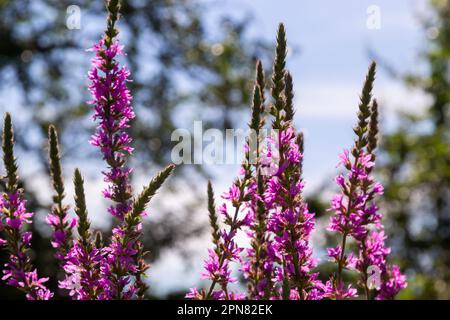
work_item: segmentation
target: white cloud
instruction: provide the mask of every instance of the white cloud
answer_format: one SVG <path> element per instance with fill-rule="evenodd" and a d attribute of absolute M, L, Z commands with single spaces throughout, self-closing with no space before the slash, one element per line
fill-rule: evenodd
<path fill-rule="evenodd" d="M 297 116 L 300 119 L 304 117 L 326 117 L 338 119 L 347 119 L 355 116 L 359 100 L 359 95 L 361 91 L 361 84 L 353 83 L 326 83 L 321 82 L 317 83 L 300 84 L 296 92 L 296 107 L 298 111 Z M 396 82 L 388 81 L 375 88 L 375 96 L 379 101 L 385 111 L 390 115 L 403 110 L 415 111 L 420 112 L 429 102 L 429 97 L 419 90 L 412 90 Z"/>

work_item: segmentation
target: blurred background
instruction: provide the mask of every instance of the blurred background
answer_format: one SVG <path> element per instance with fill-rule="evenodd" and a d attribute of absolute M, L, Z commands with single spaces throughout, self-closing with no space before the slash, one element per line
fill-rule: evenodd
<path fill-rule="evenodd" d="M 308 200 L 319 217 L 313 244 L 323 272 L 333 271 L 323 255 L 324 248 L 335 240 L 324 232 L 330 213 L 326 211 L 334 188 L 333 178 L 336 174 L 337 154 L 351 145 L 359 92 L 368 65 L 373 58 L 380 65 L 374 92 L 381 105 L 382 145 L 378 157 L 377 177 L 385 184 L 386 192 L 381 202 L 393 260 L 407 273 L 409 285 L 398 298 L 407 299 L 450 299 L 450 113 L 450 2 L 418 0 L 355 0 L 341 1 L 309 0 L 148 0 L 123 1 L 120 38 L 128 55 L 123 59 L 132 72 L 133 105 L 138 116 L 132 127 L 136 151 L 132 164 L 136 167 L 133 183 L 137 191 L 162 166 L 169 162 L 172 147 L 171 134 L 176 127 L 192 130 L 194 120 L 202 120 L 204 128 L 244 128 L 249 118 L 249 102 L 256 58 L 261 58 L 269 73 L 278 22 L 285 22 L 289 45 L 288 66 L 294 78 L 296 95 L 295 125 L 305 133 L 305 176 Z M 104 184 L 100 172 L 104 166 L 98 152 L 87 142 L 94 129 L 88 104 L 87 73 L 92 53 L 86 51 L 101 35 L 105 27 L 104 1 L 28 0 L 0 0 L 0 112 L 12 112 L 15 125 L 21 182 L 26 191 L 29 208 L 35 211 L 33 247 L 35 262 L 41 274 L 52 277 L 50 285 L 57 292 L 57 270 L 49 240 L 50 228 L 43 222 L 52 202 L 47 162 L 46 134 L 49 123 L 55 124 L 60 134 L 68 202 L 72 204 L 71 174 L 79 166 L 86 178 L 88 210 L 94 227 L 107 233 L 111 225 L 101 193 Z M 218 194 L 222 193 L 238 173 L 238 165 L 182 165 L 151 205 L 150 214 L 145 220 L 145 244 L 151 252 L 150 298 L 182 298 L 189 287 L 206 285 L 198 279 L 206 251 L 210 244 L 205 201 L 206 179 L 211 178 Z M 19 297 L 14 289 L 0 285 L 0 298 L 11 299 Z"/>

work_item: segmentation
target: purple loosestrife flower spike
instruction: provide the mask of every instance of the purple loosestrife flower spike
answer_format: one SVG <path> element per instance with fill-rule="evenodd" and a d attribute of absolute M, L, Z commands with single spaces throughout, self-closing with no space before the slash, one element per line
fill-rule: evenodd
<path fill-rule="evenodd" d="M 371 174 L 373 170 L 375 157 L 374 152 L 377 145 L 378 123 L 378 112 L 376 100 L 372 101 L 371 92 L 375 75 L 375 64 L 373 63 L 369 69 L 360 102 L 358 117 L 358 123 L 354 130 L 357 136 L 352 152 L 353 162 L 347 149 L 341 156 L 341 163 L 348 171 L 347 177 L 340 175 L 335 179 L 342 192 L 334 196 L 331 210 L 335 211 L 335 215 L 331 219 L 328 229 L 340 233 L 342 237 L 342 245 L 328 250 L 328 255 L 338 263 L 338 272 L 335 278 L 329 283 L 328 294 L 330 298 L 340 299 L 357 295 L 357 290 L 348 286 L 346 289 L 342 278 L 343 268 L 356 269 L 360 274 L 360 284 L 369 300 L 374 296 L 369 287 L 369 272 L 373 267 L 380 276 L 375 293 L 376 298 L 393 298 L 406 284 L 405 278 L 399 271 L 398 266 L 388 267 L 386 259 L 391 250 L 384 245 L 386 239 L 381 222 L 382 216 L 378 208 L 373 201 L 375 196 L 384 192 L 381 184 L 375 182 Z M 355 240 L 359 251 L 357 257 L 352 253 L 346 254 L 346 243 L 349 235 Z"/>
<path fill-rule="evenodd" d="M 135 116 L 131 103 L 132 97 L 127 85 L 130 74 L 126 67 L 120 67 L 116 59 L 118 55 L 123 55 L 123 48 L 115 38 L 118 34 L 115 24 L 119 16 L 120 4 L 118 0 L 109 0 L 106 5 L 108 13 L 107 28 L 103 37 L 91 50 L 95 52 L 96 56 L 92 61 L 92 67 L 88 76 L 91 82 L 90 89 L 93 99 L 91 103 L 94 107 L 94 119 L 100 121 L 96 132 L 91 139 L 91 144 L 99 147 L 108 166 L 108 170 L 103 173 L 108 186 L 103 193 L 105 198 L 113 200 L 114 204 L 107 210 L 121 221 L 121 225 L 113 229 L 111 244 L 101 250 L 102 258 L 100 262 L 101 277 L 99 286 L 103 289 L 99 294 L 99 299 L 129 299 L 135 297 L 136 289 L 130 282 L 130 277 L 138 272 L 134 259 L 136 254 L 142 250 L 142 245 L 138 239 L 141 230 L 132 230 L 137 232 L 135 241 L 127 241 L 123 239 L 126 226 L 125 217 L 131 213 L 133 208 L 132 190 L 129 176 L 132 170 L 126 166 L 127 157 L 133 152 L 131 145 L 132 139 L 126 131 L 130 127 L 130 122 Z M 129 287 L 127 291 L 123 292 L 125 287 Z"/>
<path fill-rule="evenodd" d="M 48 130 L 49 144 L 49 153 L 50 171 L 52 179 L 52 183 L 54 191 L 52 212 L 46 218 L 47 223 L 53 228 L 52 241 L 52 245 L 56 250 L 56 257 L 62 265 L 64 262 L 65 256 L 70 248 L 72 236 L 72 229 L 76 223 L 76 219 L 69 219 L 68 212 L 69 206 L 62 204 L 65 196 L 65 191 L 62 173 L 59 146 L 57 133 L 54 126 L 50 125 Z"/>
<path fill-rule="evenodd" d="M 387 259 L 391 249 L 384 244 L 387 237 L 384 233 L 383 226 L 381 223 L 382 216 L 375 211 L 379 209 L 371 202 L 376 194 L 382 194 L 382 187 L 380 183 L 375 183 L 369 175 L 373 170 L 373 166 L 367 168 L 367 172 L 368 178 L 362 186 L 362 190 L 367 196 L 367 200 L 364 209 L 369 211 L 364 220 L 367 231 L 360 240 L 358 238 L 359 258 L 356 264 L 356 268 L 360 274 L 360 283 L 365 292 L 367 299 L 394 299 L 400 290 L 407 286 L 406 277 L 400 272 L 400 268 L 396 265 L 388 266 Z M 378 105 L 376 100 L 374 99 L 371 106 L 371 114 L 369 124 L 368 134 L 367 152 L 371 157 L 373 164 L 376 158 L 375 152 L 378 142 Z M 378 287 L 372 289 L 369 287 L 370 277 L 375 275 L 379 277 L 373 285 Z M 375 274 L 368 274 L 374 270 Z M 369 223 L 373 224 L 369 229 Z"/>
<path fill-rule="evenodd" d="M 94 119 L 99 120 L 99 124 L 96 132 L 91 139 L 91 145 L 99 147 L 108 166 L 108 170 L 103 173 L 108 186 L 104 192 L 105 197 L 116 202 L 109 209 L 110 213 L 122 220 L 131 209 L 132 201 L 132 192 L 129 180 L 131 169 L 126 167 L 126 160 L 133 150 L 131 146 L 132 139 L 126 131 L 135 115 L 131 103 L 132 97 L 127 86 L 130 74 L 126 67 L 120 67 L 115 58 L 119 55 L 123 55 L 123 46 L 113 39 L 119 34 L 115 27 L 119 10 L 119 1 L 108 1 L 107 8 L 109 13 L 108 18 L 107 29 L 102 40 L 91 49 L 96 55 L 92 62 L 92 68 L 89 73 L 91 84 L 89 88 L 93 99 L 90 103 L 95 107 Z"/>
<path fill-rule="evenodd" d="M 118 55 L 123 55 L 123 46 L 114 40 L 118 33 L 115 24 L 119 17 L 120 3 L 116 0 L 109 0 L 107 4 L 108 16 L 107 29 L 103 38 L 92 50 L 97 54 L 92 62 L 93 66 L 89 74 L 91 82 L 90 88 L 93 98 L 92 103 L 95 109 L 94 119 L 100 119 L 96 134 L 91 139 L 92 144 L 99 147 L 108 166 L 108 171 L 104 172 L 105 180 L 109 185 L 104 192 L 105 197 L 112 200 L 116 203 L 109 207 L 109 212 L 120 219 L 121 224 L 113 229 L 110 245 L 102 249 L 102 259 L 100 268 L 102 274 L 100 299 L 122 299 L 143 298 L 147 287 L 142 278 L 148 268 L 144 260 L 145 252 L 141 241 L 142 233 L 142 217 L 147 204 L 162 184 L 174 169 L 173 165 L 168 166 L 157 175 L 144 190 L 139 197 L 133 200 L 129 176 L 132 170 L 126 167 L 126 160 L 133 150 L 131 146 L 132 139 L 126 131 L 135 115 L 131 104 L 132 96 L 126 85 L 129 80 L 129 71 L 124 67 L 120 68 L 116 59 Z"/>
<path fill-rule="evenodd" d="M 372 91 L 375 78 L 376 68 L 374 61 L 369 67 L 363 87 L 359 105 L 358 118 L 358 122 L 354 130 L 357 138 L 351 152 L 354 158 L 353 164 L 349 157 L 349 152 L 346 150 L 340 155 L 342 163 L 346 169 L 350 171 L 347 182 L 342 174 L 336 178 L 336 182 L 342 188 L 342 195 L 335 195 L 333 199 L 331 210 L 335 211 L 337 215 L 333 216 L 328 229 L 334 231 L 341 233 L 342 237 L 341 245 L 333 249 L 329 250 L 329 256 L 337 262 L 338 266 L 337 274 L 332 284 L 332 289 L 329 289 L 329 297 L 339 299 L 351 296 L 356 296 L 356 290 L 350 286 L 346 289 L 342 280 L 342 275 L 344 268 L 354 266 L 354 259 L 353 255 L 346 256 L 345 251 L 348 235 L 357 234 L 362 232 L 358 221 L 353 221 L 358 218 L 357 212 L 365 199 L 357 192 L 362 179 L 365 179 L 365 169 L 373 165 L 370 161 L 370 157 L 365 154 L 364 149 L 367 145 L 367 138 L 366 133 L 368 129 L 368 121 L 370 117 L 370 105 L 372 98 Z"/>
<path fill-rule="evenodd" d="M 258 80 L 264 86 L 264 77 L 261 64 L 258 60 L 257 64 L 256 81 L 253 98 L 252 115 L 249 126 L 252 131 L 247 139 L 245 147 L 245 159 L 242 165 L 241 172 L 243 176 L 235 180 L 231 188 L 223 197 L 225 200 L 229 200 L 234 208 L 234 214 L 230 215 L 226 204 L 224 203 L 219 209 L 220 213 L 224 216 L 224 224 L 228 226 L 228 230 L 223 228 L 219 233 L 220 237 L 218 240 L 214 239 L 217 250 L 209 250 L 209 258 L 205 263 L 206 272 L 202 274 L 203 277 L 212 280 L 209 290 L 199 292 L 194 287 L 186 297 L 196 299 L 236 299 L 242 297 L 242 295 L 228 291 L 228 284 L 235 281 L 230 275 L 230 263 L 234 261 L 241 262 L 240 254 L 243 249 L 238 247 L 234 239 L 237 233 L 244 225 L 249 226 L 251 222 L 254 210 L 250 209 L 246 214 L 244 218 L 239 218 L 239 214 L 244 204 L 247 205 L 252 199 L 253 193 L 256 186 L 252 173 L 252 166 L 259 162 L 259 130 L 264 126 L 264 120 L 262 116 L 264 109 L 262 97 L 263 93 L 263 89 L 257 84 Z M 213 201 L 212 187 L 209 184 L 209 201 Z M 221 285 L 221 290 L 214 291 L 216 284 Z M 212 208 L 210 205 L 209 210 L 211 216 Z M 214 229 L 217 224 L 212 225 Z"/>
<path fill-rule="evenodd" d="M 279 171 L 266 182 L 268 186 L 264 198 L 266 207 L 270 212 L 268 226 L 273 241 L 269 242 L 269 251 L 275 270 L 275 280 L 282 287 L 281 294 L 278 298 L 289 299 L 321 299 L 323 295 L 323 285 L 318 279 L 318 274 L 311 271 L 316 267 L 316 262 L 312 255 L 312 249 L 309 242 L 315 223 L 314 214 L 308 211 L 308 206 L 303 199 L 302 194 L 304 184 L 301 178 L 300 160 L 303 155 L 299 151 L 298 140 L 291 126 L 284 130 L 280 131 L 281 138 Z"/>
<path fill-rule="evenodd" d="M 234 212 L 231 216 L 225 202 L 219 207 L 219 211 L 224 217 L 224 224 L 228 227 L 220 230 L 220 250 L 209 250 L 209 259 L 205 261 L 205 272 L 201 274 L 203 278 L 212 280 L 211 285 L 207 291 L 198 292 L 194 287 L 186 296 L 187 298 L 198 299 L 224 299 L 231 300 L 245 298 L 242 294 L 228 291 L 228 284 L 237 281 L 231 275 L 230 263 L 235 262 L 241 262 L 240 255 L 243 249 L 238 246 L 235 239 L 236 234 L 244 225 L 248 225 L 251 219 L 248 213 L 242 219 L 239 215 L 242 205 L 249 201 L 250 194 L 248 193 L 248 189 L 251 177 L 251 173 L 245 160 L 243 166 L 243 177 L 235 180 L 231 188 L 221 197 L 229 201 L 234 209 Z M 215 290 L 216 284 L 220 284 L 220 290 Z"/>
<path fill-rule="evenodd" d="M 84 181 L 78 168 L 74 173 L 74 180 L 75 194 L 74 198 L 75 202 L 75 212 L 78 217 L 78 226 L 77 230 L 80 238 L 73 240 L 73 244 L 66 257 L 66 262 L 64 269 L 67 275 L 63 281 L 60 281 L 60 288 L 67 289 L 72 297 L 78 300 L 97 300 L 102 290 L 101 282 L 100 265 L 102 259 L 101 250 L 91 241 L 90 223 L 88 219 L 88 214 L 86 206 L 84 187 Z"/>
<path fill-rule="evenodd" d="M 142 235 L 142 217 L 145 213 L 144 211 L 147 205 L 158 190 L 174 170 L 175 166 L 172 164 L 162 170 L 151 180 L 149 184 L 133 202 L 132 209 L 125 217 L 122 225 L 113 229 L 112 241 L 110 246 L 105 248 L 106 258 L 102 263 L 102 272 L 108 277 L 104 284 L 106 289 L 105 296 L 115 299 L 130 299 L 136 297 L 143 300 L 147 287 L 142 278 L 143 278 L 148 267 L 144 260 L 145 253 L 140 239 Z"/>
<path fill-rule="evenodd" d="M 238 247 L 234 239 L 237 232 L 242 226 L 243 220 L 238 218 L 239 210 L 244 200 L 244 190 L 247 179 L 245 178 L 242 180 L 237 179 L 233 185 L 223 198 L 231 201 L 234 208 L 234 216 L 229 215 L 226 204 L 223 204 L 219 212 L 224 215 L 224 224 L 228 226 L 228 230 L 224 229 L 220 230 L 220 251 L 209 250 L 209 258 L 205 263 L 205 272 L 202 274 L 203 278 L 213 280 L 206 295 L 201 294 L 192 298 L 203 299 L 224 299 L 228 300 L 234 298 L 235 294 L 228 291 L 228 284 L 237 281 L 231 277 L 230 263 L 233 261 L 240 261 L 240 254 L 242 249 Z M 214 291 L 216 284 L 220 284 L 221 290 Z M 188 295 L 187 297 L 192 297 Z"/>
<path fill-rule="evenodd" d="M 44 284 L 49 278 L 39 278 L 31 262 L 28 252 L 30 247 L 32 234 L 24 231 L 26 224 L 31 224 L 33 213 L 26 212 L 26 202 L 22 198 L 23 191 L 18 187 L 18 180 L 16 160 L 14 156 L 14 136 L 11 117 L 7 112 L 4 120 L 3 141 L 3 159 L 6 171 L 6 192 L 1 193 L 0 202 L 0 231 L 4 231 L 5 239 L 0 238 L 0 246 L 5 247 L 9 254 L 9 260 L 4 266 L 3 275 L 2 279 L 8 284 L 17 288 L 25 293 L 28 300 L 47 300 L 54 296 L 52 292 L 46 288 Z"/>
<path fill-rule="evenodd" d="M 309 243 L 311 234 L 313 230 L 315 221 L 313 213 L 309 212 L 308 207 L 302 196 L 304 185 L 301 176 L 301 160 L 303 156 L 299 149 L 303 146 L 303 140 L 296 134 L 292 124 L 292 119 L 294 114 L 293 101 L 293 84 L 291 75 L 279 66 L 285 66 L 284 60 L 286 49 L 286 45 L 284 28 L 280 28 L 278 36 L 277 56 L 274 67 L 272 94 L 275 101 L 271 113 L 275 118 L 272 127 L 278 130 L 278 137 L 271 142 L 278 148 L 278 170 L 268 180 L 265 195 L 265 205 L 270 212 L 269 216 L 268 229 L 271 233 L 273 239 L 270 243 L 269 251 L 274 265 L 275 279 L 281 288 L 280 296 L 274 298 L 293 299 L 321 299 L 323 295 L 323 285 L 318 279 L 318 274 L 311 272 L 316 266 L 316 262 L 312 255 L 312 249 Z"/>
<path fill-rule="evenodd" d="M 211 229 L 212 241 L 214 245 L 214 250 L 215 256 L 220 256 L 222 248 L 221 241 L 221 235 L 220 228 L 218 224 L 218 218 L 216 210 L 215 200 L 214 195 L 214 191 L 212 185 L 210 181 L 208 181 L 207 189 L 208 205 L 209 221 Z M 199 293 L 198 288 L 191 288 L 189 293 L 185 294 L 187 298 L 198 300 L 204 300 L 207 294 L 203 288 Z"/>

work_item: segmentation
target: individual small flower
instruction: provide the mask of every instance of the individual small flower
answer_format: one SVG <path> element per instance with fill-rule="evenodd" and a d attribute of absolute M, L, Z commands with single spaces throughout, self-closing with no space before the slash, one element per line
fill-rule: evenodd
<path fill-rule="evenodd" d="M 74 218 L 71 219 L 67 218 L 62 220 L 59 216 L 53 214 L 49 214 L 46 218 L 46 223 L 53 227 L 56 231 L 53 232 L 51 243 L 54 248 L 60 248 L 65 245 L 69 242 L 69 234 L 63 230 L 59 229 L 58 231 L 59 226 L 63 225 L 67 225 L 68 229 L 73 229 L 76 225 L 78 221 Z M 57 254 L 57 259 L 63 259 L 65 255 Z"/>
<path fill-rule="evenodd" d="M 382 275 L 383 279 L 378 295 L 376 297 L 377 300 L 390 300 L 394 299 L 397 294 L 403 289 L 407 287 L 406 276 L 401 273 L 399 266 L 393 265 Z"/>
<path fill-rule="evenodd" d="M 337 261 L 340 257 L 341 256 L 342 248 L 339 246 L 338 246 L 334 248 L 328 248 L 327 251 L 327 255 L 331 258 L 332 258 Z"/>
<path fill-rule="evenodd" d="M 238 202 L 240 198 L 240 193 L 241 193 L 238 187 L 234 183 L 230 188 L 228 192 L 224 193 L 222 196 L 223 199 L 230 200 L 233 204 Z"/>
<path fill-rule="evenodd" d="M 338 300 L 340 300 L 350 298 L 354 298 L 358 297 L 357 290 L 350 285 L 350 283 L 346 288 L 342 282 L 337 286 L 330 281 L 328 281 L 325 286 L 325 296 L 331 299 Z"/>
<path fill-rule="evenodd" d="M 373 294 L 377 300 L 389 300 L 394 299 L 401 289 L 405 289 L 407 285 L 406 278 L 400 271 L 399 267 L 396 265 L 389 266 L 387 262 L 387 258 L 391 251 L 385 244 L 386 236 L 383 231 L 372 231 L 360 245 L 360 256 L 356 264 L 356 268 L 364 275 L 363 278 L 367 286 L 371 281 L 370 276 L 375 276 L 375 283 L 376 287 Z M 368 270 L 375 270 L 374 274 L 368 274 Z"/>
<path fill-rule="evenodd" d="M 209 254 L 209 259 L 205 261 L 204 266 L 205 271 L 201 274 L 203 279 L 209 279 L 216 282 L 221 285 L 225 285 L 229 283 L 233 283 L 237 281 L 235 278 L 231 277 L 231 271 L 229 267 L 229 260 L 225 260 L 222 262 L 220 258 L 215 251 L 210 249 L 208 250 Z"/>
<path fill-rule="evenodd" d="M 204 294 L 204 293 L 205 292 L 201 293 L 196 289 L 198 288 L 190 288 L 188 293 L 185 296 L 185 298 L 195 300 L 203 300 Z"/>

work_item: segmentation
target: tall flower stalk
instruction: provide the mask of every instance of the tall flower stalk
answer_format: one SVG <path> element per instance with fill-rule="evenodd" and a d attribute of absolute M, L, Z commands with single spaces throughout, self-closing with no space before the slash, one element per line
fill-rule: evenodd
<path fill-rule="evenodd" d="M 47 300 L 54 296 L 52 292 L 46 288 L 44 284 L 49 278 L 39 278 L 36 270 L 33 266 L 28 253 L 30 248 L 32 235 L 30 231 L 25 231 L 27 226 L 32 223 L 33 213 L 27 211 L 26 206 L 26 201 L 22 198 L 23 190 L 19 188 L 19 181 L 17 170 L 16 159 L 14 155 L 14 134 L 12 124 L 11 116 L 7 113 L 4 120 L 3 139 L 2 150 L 3 148 L 3 160 L 6 171 L 6 191 L 1 194 L 0 201 L 0 229 L 4 234 L 4 238 L 0 238 L 0 246 L 5 248 L 9 255 L 9 260 L 4 266 L 2 279 L 9 285 L 16 287 L 25 293 L 28 300 Z"/>
<path fill-rule="evenodd" d="M 211 283 L 207 291 L 203 290 L 199 292 L 194 287 L 186 297 L 197 299 L 225 299 L 229 300 L 242 299 L 243 295 L 239 293 L 230 292 L 228 285 L 237 281 L 231 275 L 230 263 L 235 262 L 240 263 L 241 259 L 240 255 L 243 249 L 237 244 L 235 238 L 238 232 L 244 225 L 248 225 L 250 217 L 248 214 L 243 217 L 240 216 L 240 210 L 248 199 L 247 187 L 250 181 L 249 173 L 244 170 L 244 175 L 241 179 L 236 179 L 229 191 L 224 194 L 222 198 L 231 202 L 232 210 L 232 215 L 225 202 L 218 210 L 223 217 L 223 222 L 228 227 L 220 229 L 217 234 L 218 227 L 217 222 L 215 205 L 209 205 L 210 219 L 216 250 L 209 250 L 209 257 L 205 262 L 205 272 L 201 274 L 204 279 L 210 279 Z M 208 194 L 210 203 L 214 203 L 212 188 L 210 185 Z M 219 285 L 219 290 L 215 290 L 217 285 Z"/>
<path fill-rule="evenodd" d="M 135 115 L 131 105 L 132 97 L 127 86 L 129 79 L 130 73 L 125 66 L 120 67 L 117 57 L 124 54 L 123 48 L 115 38 L 118 34 L 115 24 L 118 18 L 120 7 L 119 0 L 112 0 L 107 3 L 108 14 L 107 28 L 103 37 L 91 50 L 96 54 L 92 62 L 92 68 L 89 73 L 91 83 L 89 87 L 93 100 L 89 102 L 95 107 L 94 119 L 100 121 L 96 132 L 91 139 L 91 145 L 99 147 L 108 166 L 108 170 L 103 173 L 108 186 L 103 193 L 106 199 L 111 199 L 115 203 L 107 210 L 122 222 L 127 213 L 131 211 L 132 205 L 132 192 L 129 177 L 132 170 L 126 166 L 126 160 L 133 150 L 131 146 L 132 139 L 126 131 Z"/>
<path fill-rule="evenodd" d="M 310 245 L 310 237 L 315 222 L 313 213 L 309 212 L 308 207 L 302 196 L 304 185 L 301 175 L 303 171 L 301 167 L 303 154 L 299 151 L 303 144 L 302 135 L 297 134 L 292 124 L 294 114 L 293 99 L 293 83 L 291 75 L 285 70 L 286 40 L 284 25 L 280 24 L 277 37 L 277 47 L 272 79 L 272 95 L 274 102 L 269 113 L 274 117 L 272 128 L 278 132 L 277 137 L 270 142 L 277 150 L 276 154 L 271 152 L 269 156 L 274 157 L 273 162 L 278 162 L 277 169 L 267 182 L 267 188 L 265 194 L 265 204 L 269 214 L 268 229 L 273 239 L 270 243 L 269 251 L 275 264 L 275 280 L 282 288 L 275 298 L 292 299 L 320 299 L 322 295 L 322 284 L 317 279 L 317 274 L 311 271 L 316 267 L 316 262 L 312 255 L 312 249 Z"/>
<path fill-rule="evenodd" d="M 156 192 L 174 169 L 172 165 L 165 168 L 154 178 L 137 199 L 133 199 L 130 177 L 132 170 L 126 166 L 127 157 L 133 152 L 131 145 L 132 139 L 126 131 L 135 115 L 131 105 L 132 97 L 127 85 L 130 74 L 125 66 L 120 67 L 117 57 L 124 54 L 123 48 L 115 38 L 119 33 L 115 26 L 119 16 L 120 4 L 119 0 L 109 0 L 107 4 L 108 15 L 107 28 L 103 37 L 92 49 L 96 55 L 92 62 L 92 68 L 88 75 L 91 82 L 90 89 L 93 99 L 91 103 L 95 107 L 94 119 L 99 121 L 99 125 L 91 140 L 92 145 L 99 147 L 108 166 L 108 170 L 103 173 L 108 186 L 103 193 L 105 198 L 113 200 L 114 204 L 109 207 L 108 211 L 120 221 L 119 226 L 113 229 L 111 243 L 102 250 L 104 257 L 101 263 L 102 281 L 103 290 L 100 299 L 120 299 L 143 298 L 147 287 L 143 278 L 148 267 L 144 260 L 145 254 L 141 240 L 142 234 L 142 217 L 145 207 Z"/>
<path fill-rule="evenodd" d="M 104 197 L 114 202 L 108 209 L 111 215 L 118 218 L 121 224 L 125 223 L 125 216 L 132 211 L 132 191 L 129 176 L 132 170 L 126 166 L 126 160 L 133 150 L 131 146 L 132 139 L 125 130 L 129 127 L 129 123 L 135 116 L 131 103 L 132 98 L 127 85 L 130 74 L 125 66 L 121 67 L 116 57 L 123 54 L 123 48 L 115 38 L 119 33 L 115 26 L 119 16 L 120 4 L 118 0 L 107 1 L 108 16 L 107 21 L 107 28 L 103 37 L 91 50 L 95 52 L 95 56 L 92 61 L 92 67 L 88 76 L 91 83 L 89 89 L 93 99 L 90 103 L 94 106 L 94 120 L 100 121 L 96 132 L 91 139 L 91 144 L 100 148 L 104 159 L 108 166 L 108 170 L 103 172 L 108 186 L 103 192 Z M 104 249 L 104 258 L 101 263 L 101 271 L 104 276 L 102 280 L 103 293 L 101 299 L 113 299 L 132 298 L 135 292 L 130 289 L 127 293 L 123 292 L 125 287 L 131 283 L 129 275 L 138 272 L 135 264 L 130 262 L 137 253 L 133 243 L 122 243 L 118 240 L 123 236 L 120 226 L 113 229 L 112 244 Z M 123 266 L 124 258 L 127 263 Z"/>
<path fill-rule="evenodd" d="M 343 277 L 344 269 L 356 269 L 360 274 L 360 284 L 364 291 L 367 298 L 394 298 L 398 291 L 406 286 L 405 278 L 399 271 L 398 266 L 388 267 L 386 259 L 390 251 L 384 244 L 385 237 L 381 223 L 382 215 L 374 202 L 375 196 L 383 193 L 383 186 L 375 181 L 371 175 L 374 166 L 375 156 L 374 152 L 377 145 L 378 123 L 378 109 L 376 100 L 372 100 L 372 90 L 375 77 L 375 62 L 369 68 L 363 88 L 359 105 L 358 122 L 354 130 L 357 137 L 351 152 L 345 150 L 340 156 L 340 163 L 348 171 L 347 176 L 341 175 L 337 176 L 336 181 L 341 190 L 333 199 L 331 210 L 336 213 L 331 218 L 328 230 L 340 233 L 342 241 L 340 246 L 328 249 L 328 254 L 337 264 L 337 273 L 329 283 L 328 298 L 339 299 L 357 296 L 357 290 L 349 285 L 346 287 Z M 358 254 L 346 253 L 348 241 L 350 237 L 354 239 L 358 248 Z M 374 280 L 376 293 L 372 294 L 370 288 L 369 280 Z"/>

